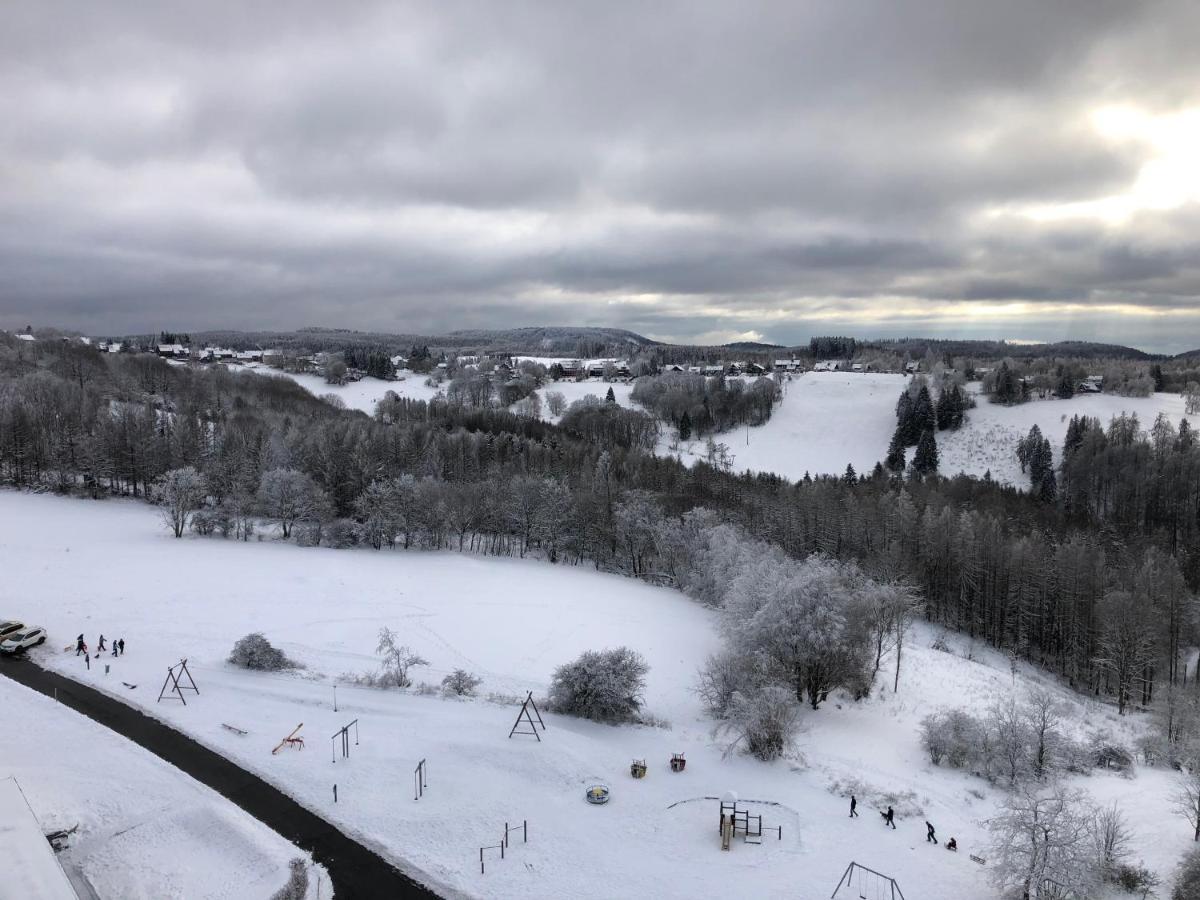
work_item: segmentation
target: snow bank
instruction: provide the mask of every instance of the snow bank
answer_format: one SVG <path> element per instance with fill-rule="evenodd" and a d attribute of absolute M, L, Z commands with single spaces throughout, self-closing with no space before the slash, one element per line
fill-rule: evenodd
<path fill-rule="evenodd" d="M 46 831 L 80 826 L 60 860 L 87 897 L 87 886 L 99 897 L 144 900 L 210 898 L 214 900 L 237 900 L 249 896 L 268 897 L 288 880 L 288 860 L 308 855 L 217 794 L 131 742 L 43 696 L 5 678 L 0 678 L 0 706 L 5 712 L 6 727 L 0 730 L 0 777 L 15 776 Z M 4 860 L 0 880 L 0 897 L 25 898 L 58 896 L 24 888 L 14 891 L 11 879 L 14 858 L 0 824 L 0 855 Z M 331 883 L 322 868 L 310 869 L 311 896 L 316 897 L 318 876 L 328 897 Z M 36 834 L 42 848 L 50 849 L 41 833 Z"/>

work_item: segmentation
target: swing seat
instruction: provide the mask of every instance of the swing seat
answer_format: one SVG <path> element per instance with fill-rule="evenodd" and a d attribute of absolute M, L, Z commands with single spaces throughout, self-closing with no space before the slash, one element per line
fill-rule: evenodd
<path fill-rule="evenodd" d="M 610 789 L 605 785 L 597 785 L 589 786 L 585 793 L 585 798 L 588 803 L 595 805 L 602 805 L 608 802 L 610 795 Z"/>

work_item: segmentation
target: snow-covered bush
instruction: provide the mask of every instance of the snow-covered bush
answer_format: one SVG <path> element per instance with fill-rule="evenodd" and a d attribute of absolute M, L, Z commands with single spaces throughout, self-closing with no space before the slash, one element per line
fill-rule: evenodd
<path fill-rule="evenodd" d="M 245 668 L 264 671 L 279 671 L 292 668 L 297 668 L 297 664 L 289 659 L 282 651 L 272 646 L 262 633 L 250 633 L 237 641 L 228 659 L 229 663 Z"/>
<path fill-rule="evenodd" d="M 921 723 L 920 729 L 922 745 L 935 765 L 946 764 L 955 768 L 987 769 L 981 763 L 981 752 L 989 746 L 986 739 L 987 725 L 981 720 L 962 710 L 948 710 L 926 716 Z"/>
<path fill-rule="evenodd" d="M 724 728 L 737 735 L 733 745 L 742 744 L 747 751 L 759 759 L 766 761 L 778 758 L 789 749 L 799 724 L 800 708 L 792 691 L 776 684 L 748 692 L 735 692 L 730 703 Z"/>
<path fill-rule="evenodd" d="M 308 894 L 309 880 L 307 866 L 304 860 L 300 858 L 293 858 L 289 864 L 290 870 L 288 882 L 280 890 L 273 894 L 271 900 L 305 900 Z"/>
<path fill-rule="evenodd" d="M 635 722 L 642 705 L 645 680 L 649 667 L 640 654 L 626 647 L 603 651 L 586 651 L 573 662 L 557 667 L 552 678 L 549 695 L 550 708 L 558 712 L 608 723 Z"/>
<path fill-rule="evenodd" d="M 482 679 L 460 668 L 455 670 L 441 681 L 443 693 L 451 695 L 460 696 L 473 696 Z"/>

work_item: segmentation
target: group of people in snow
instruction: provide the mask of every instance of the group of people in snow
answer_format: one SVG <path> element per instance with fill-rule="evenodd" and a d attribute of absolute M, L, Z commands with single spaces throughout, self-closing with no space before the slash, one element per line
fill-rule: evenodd
<path fill-rule="evenodd" d="M 98 659 L 100 655 L 111 647 L 111 657 L 124 655 L 125 645 L 124 639 L 114 640 L 106 647 L 106 640 L 103 634 L 99 635 L 95 654 L 91 653 L 82 633 L 77 637 L 76 648 L 76 656 L 84 655 L 86 665 L 89 670 L 92 658 Z"/>
<path fill-rule="evenodd" d="M 894 819 L 895 815 L 893 807 L 889 805 L 885 811 L 880 811 L 884 824 L 896 830 Z M 927 832 L 927 843 L 938 844 L 934 826 L 926 820 Z M 850 798 L 850 818 L 858 817 L 856 797 L 852 794 Z M 952 836 L 946 846 L 946 850 L 957 851 L 957 840 Z"/>

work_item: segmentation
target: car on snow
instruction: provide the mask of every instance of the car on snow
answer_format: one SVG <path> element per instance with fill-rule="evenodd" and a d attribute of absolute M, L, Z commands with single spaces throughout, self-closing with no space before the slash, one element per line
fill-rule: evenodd
<path fill-rule="evenodd" d="M 4 620 L 0 622 L 0 642 L 6 639 L 9 635 L 14 634 L 23 630 L 25 626 L 20 622 L 8 620 Z"/>
<path fill-rule="evenodd" d="M 45 629 L 38 627 L 9 634 L 0 644 L 0 653 L 11 654 L 44 643 L 47 637 Z"/>

